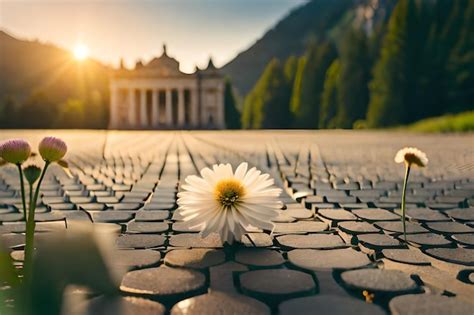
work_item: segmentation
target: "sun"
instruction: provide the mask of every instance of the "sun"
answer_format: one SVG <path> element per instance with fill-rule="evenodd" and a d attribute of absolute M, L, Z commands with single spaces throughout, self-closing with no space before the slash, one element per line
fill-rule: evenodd
<path fill-rule="evenodd" d="M 74 47 L 73 52 L 74 56 L 76 60 L 81 61 L 82 61 L 88 58 L 89 54 L 89 49 L 85 44 L 79 43 Z"/>

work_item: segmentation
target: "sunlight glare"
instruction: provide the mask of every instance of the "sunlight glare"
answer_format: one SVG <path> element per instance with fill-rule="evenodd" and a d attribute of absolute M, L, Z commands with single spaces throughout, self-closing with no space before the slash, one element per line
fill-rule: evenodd
<path fill-rule="evenodd" d="M 89 55 L 89 50 L 87 46 L 81 43 L 77 44 L 76 45 L 73 51 L 75 59 L 76 59 L 79 61 L 85 60 Z"/>

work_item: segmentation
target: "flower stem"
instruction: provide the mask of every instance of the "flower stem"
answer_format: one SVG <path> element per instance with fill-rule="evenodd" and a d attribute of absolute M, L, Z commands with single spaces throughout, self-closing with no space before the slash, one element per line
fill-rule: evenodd
<path fill-rule="evenodd" d="M 47 169 L 49 165 L 49 162 L 46 162 L 37 185 L 33 199 L 30 202 L 29 208 L 28 219 L 26 225 L 26 235 L 25 252 L 24 267 L 25 271 L 24 273 L 25 281 L 30 281 L 32 274 L 32 261 L 34 249 L 35 220 L 35 210 L 40 189 L 41 184 L 43 180 Z M 30 187 L 30 196 L 33 189 L 31 184 Z"/>
<path fill-rule="evenodd" d="M 406 204 L 405 206 L 406 200 L 406 192 L 408 180 L 410 172 L 410 166 L 408 163 L 406 166 L 406 170 L 404 179 L 402 197 L 401 209 L 402 215 L 402 221 L 404 237 L 405 242 L 407 242 L 406 235 Z"/>
<path fill-rule="evenodd" d="M 20 179 L 21 193 L 23 209 L 23 220 L 27 221 L 26 220 L 26 214 L 27 212 L 25 195 L 24 180 L 23 171 L 21 165 L 22 164 L 16 164 L 18 168 L 19 172 Z"/>

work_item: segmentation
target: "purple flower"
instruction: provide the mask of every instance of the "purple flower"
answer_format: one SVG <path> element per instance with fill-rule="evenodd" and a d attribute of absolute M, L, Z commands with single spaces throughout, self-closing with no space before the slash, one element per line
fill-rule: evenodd
<path fill-rule="evenodd" d="M 8 140 L 0 145 L 0 157 L 7 162 L 15 164 L 21 164 L 26 161 L 29 157 L 31 153 L 31 148 L 28 142 L 24 140 L 20 139 L 15 139 L 11 140 Z"/>
<path fill-rule="evenodd" d="M 52 137 L 46 137 L 39 143 L 39 150 L 40 154 L 45 161 L 50 162 L 57 162 L 63 158 L 67 151 L 67 147 L 66 143 L 62 140 L 58 138 Z"/>

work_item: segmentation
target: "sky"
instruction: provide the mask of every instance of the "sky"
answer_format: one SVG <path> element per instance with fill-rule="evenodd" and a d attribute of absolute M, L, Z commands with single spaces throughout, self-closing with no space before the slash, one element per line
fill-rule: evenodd
<path fill-rule="evenodd" d="M 196 66 L 205 67 L 211 55 L 216 66 L 222 66 L 232 59 L 240 52 L 248 48 L 292 9 L 309 0 L 48 0 L 0 0 L 0 28 L 15 37 L 23 39 L 37 39 L 72 51 L 79 45 L 87 46 L 90 57 L 116 67 L 122 57 L 127 67 L 133 66 L 138 59 L 148 62 L 152 57 L 161 55 L 163 42 L 167 44 L 168 54 L 180 61 L 181 70 L 185 72 L 193 72 Z"/>

